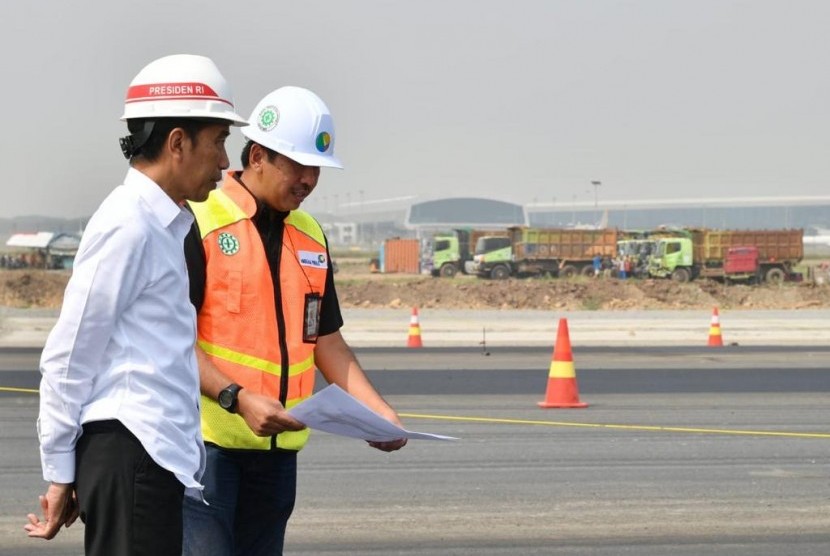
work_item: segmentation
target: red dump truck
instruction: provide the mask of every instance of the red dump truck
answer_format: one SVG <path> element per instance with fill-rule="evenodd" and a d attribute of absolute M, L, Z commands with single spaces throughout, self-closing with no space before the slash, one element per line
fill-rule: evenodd
<path fill-rule="evenodd" d="M 698 278 L 711 278 L 726 279 L 744 277 L 766 282 L 779 283 L 794 276 L 793 268 L 803 259 L 803 229 L 762 230 L 728 230 L 690 229 L 687 237 L 665 238 L 658 241 L 654 254 L 649 263 L 649 275 L 657 277 L 668 277 L 683 282 Z M 740 256 L 740 248 L 752 248 L 744 252 L 746 257 L 755 259 L 756 270 L 748 275 L 746 268 L 747 261 L 740 262 L 734 258 Z"/>

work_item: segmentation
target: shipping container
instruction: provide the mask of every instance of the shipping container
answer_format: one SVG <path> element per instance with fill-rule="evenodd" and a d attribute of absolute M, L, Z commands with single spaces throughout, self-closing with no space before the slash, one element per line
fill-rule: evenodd
<path fill-rule="evenodd" d="M 381 251 L 381 272 L 388 273 L 395 273 L 420 274 L 420 241 L 416 239 L 391 238 L 384 241 Z"/>

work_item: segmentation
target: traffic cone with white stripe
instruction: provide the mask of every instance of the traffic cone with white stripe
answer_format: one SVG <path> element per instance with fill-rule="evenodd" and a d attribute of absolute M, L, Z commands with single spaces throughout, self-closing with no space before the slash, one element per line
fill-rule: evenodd
<path fill-rule="evenodd" d="M 713 347 L 723 347 L 723 342 L 719 320 L 719 315 L 718 308 L 714 306 L 710 327 L 708 341 L 708 346 Z"/>
<path fill-rule="evenodd" d="M 548 379 L 545 400 L 537 402 L 540 408 L 586 408 L 588 404 L 580 401 L 567 323 L 567 319 L 562 318 L 559 322 L 556 342 L 554 348 Z"/>
<path fill-rule="evenodd" d="M 408 341 L 407 342 L 407 347 L 412 348 L 421 348 L 423 347 L 422 343 L 418 311 L 417 307 L 413 307 L 410 321 Z"/>

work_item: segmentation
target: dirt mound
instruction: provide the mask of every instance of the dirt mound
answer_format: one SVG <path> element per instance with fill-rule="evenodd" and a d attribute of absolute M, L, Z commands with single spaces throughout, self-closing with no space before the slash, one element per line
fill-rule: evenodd
<path fill-rule="evenodd" d="M 698 281 L 684 284 L 665 280 L 629 280 L 578 278 L 573 280 L 547 279 L 514 279 L 496 281 L 464 276 L 448 279 L 424 276 L 351 273 L 347 267 L 337 274 L 336 283 L 341 306 L 345 308 L 392 308 L 417 306 L 423 308 L 466 309 L 608 310 L 663 309 L 711 309 L 714 305 L 724 309 L 776 309 L 780 310 L 830 308 L 830 285 L 815 285 L 807 283 L 787 283 L 775 286 L 728 285 L 712 281 Z M 0 305 L 16 307 L 55 308 L 60 306 L 69 273 L 58 271 L 8 270 L 0 272 Z"/>
<path fill-rule="evenodd" d="M 5 270 L 0 272 L 0 305 L 12 307 L 33 308 L 52 308 L 59 307 L 62 301 L 68 277 L 67 272 L 51 272 L 35 270 Z"/>
<path fill-rule="evenodd" d="M 578 278 L 573 280 L 543 279 L 515 279 L 495 281 L 464 277 L 449 279 L 419 277 L 408 279 L 364 281 L 347 281 L 336 286 L 342 307 L 394 307 L 415 305 L 424 308 L 465 309 L 613 310 L 656 309 L 709 309 L 715 305 L 725 309 L 797 309 L 830 307 L 830 287 L 790 283 L 779 286 L 760 286 L 726 285 L 710 281 L 702 281 L 683 284 L 665 280 L 627 280 Z"/>

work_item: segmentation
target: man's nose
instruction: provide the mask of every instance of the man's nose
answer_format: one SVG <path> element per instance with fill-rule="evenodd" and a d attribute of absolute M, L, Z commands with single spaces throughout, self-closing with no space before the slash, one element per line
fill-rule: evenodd
<path fill-rule="evenodd" d="M 229 158 L 227 154 L 226 148 L 223 146 L 221 154 L 220 163 L 220 167 L 223 171 L 224 170 L 228 169 L 230 165 Z"/>
<path fill-rule="evenodd" d="M 315 187 L 319 178 L 320 168 L 311 166 L 306 166 L 303 171 L 301 180 L 303 184 L 311 188 Z"/>

